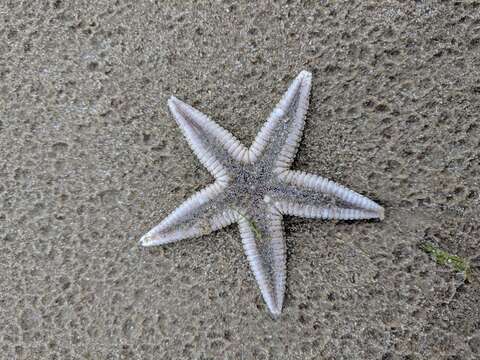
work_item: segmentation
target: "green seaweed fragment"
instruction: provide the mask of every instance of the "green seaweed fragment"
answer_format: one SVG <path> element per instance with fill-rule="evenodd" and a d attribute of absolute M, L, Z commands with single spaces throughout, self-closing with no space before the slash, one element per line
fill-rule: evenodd
<path fill-rule="evenodd" d="M 256 225 L 255 222 L 252 221 L 243 214 L 237 207 L 233 206 L 231 206 L 232 209 L 236 211 L 241 218 L 247 222 L 249 226 L 253 231 L 258 240 L 259 239 L 263 238 L 259 229 Z"/>
<path fill-rule="evenodd" d="M 442 265 L 447 265 L 453 267 L 454 270 L 463 274 L 466 281 L 471 282 L 472 269 L 468 260 L 456 255 L 453 255 L 435 246 L 430 243 L 425 243 L 420 246 L 422 250 L 433 257 L 437 264 Z"/>

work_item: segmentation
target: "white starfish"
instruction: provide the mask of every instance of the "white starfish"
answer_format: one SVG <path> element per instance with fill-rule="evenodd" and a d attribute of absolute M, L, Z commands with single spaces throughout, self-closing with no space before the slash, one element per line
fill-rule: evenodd
<path fill-rule="evenodd" d="M 238 223 L 244 249 L 250 265 L 267 306 L 274 317 L 281 313 L 284 296 L 286 273 L 286 253 L 282 219 L 282 214 L 313 218 L 350 220 L 378 218 L 383 220 L 384 210 L 377 203 L 355 192 L 322 177 L 299 171 L 290 170 L 303 131 L 311 84 L 311 73 L 302 70 L 271 114 L 248 150 L 234 136 L 196 109 L 172 96 L 168 102 L 169 108 L 196 156 L 215 178 L 215 182 L 190 197 L 159 224 L 141 238 L 140 243 L 144 246 L 162 245 L 187 238 L 202 236 L 233 223 Z"/>

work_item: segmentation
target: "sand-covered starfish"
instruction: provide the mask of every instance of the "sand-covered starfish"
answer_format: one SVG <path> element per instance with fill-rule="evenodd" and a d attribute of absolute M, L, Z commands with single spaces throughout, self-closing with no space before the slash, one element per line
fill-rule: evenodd
<path fill-rule="evenodd" d="M 281 313 L 285 290 L 286 268 L 286 249 L 283 230 L 283 214 L 311 218 L 351 220 L 356 219 L 383 219 L 384 211 L 382 207 L 366 197 L 322 177 L 290 169 L 302 135 L 311 86 L 311 74 L 303 70 L 293 82 L 273 111 L 249 148 L 245 147 L 229 132 L 197 110 L 174 97 L 167 102 L 170 110 L 196 156 L 214 177 L 215 182 L 190 197 L 160 223 L 141 238 L 140 242 L 144 246 L 162 245 L 183 239 L 202 236 L 231 224 L 238 223 L 244 250 L 263 297 L 271 313 L 276 317 Z"/>

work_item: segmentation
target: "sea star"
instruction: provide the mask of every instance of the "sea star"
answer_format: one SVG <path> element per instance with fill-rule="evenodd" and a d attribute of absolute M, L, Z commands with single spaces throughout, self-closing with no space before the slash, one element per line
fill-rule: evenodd
<path fill-rule="evenodd" d="M 168 105 L 170 110 L 196 156 L 214 177 L 216 181 L 186 200 L 159 224 L 141 238 L 140 243 L 144 246 L 162 245 L 187 238 L 203 236 L 233 223 L 238 223 L 244 250 L 265 302 L 274 317 L 280 315 L 284 298 L 286 274 L 286 250 L 283 229 L 283 214 L 311 218 L 351 220 L 356 219 L 383 219 L 384 211 L 382 207 L 366 197 L 322 177 L 290 169 L 303 131 L 305 116 L 308 106 L 312 75 L 303 70 L 292 83 L 265 123 L 248 150 L 229 132 L 197 110 L 174 97 L 169 98 Z"/>

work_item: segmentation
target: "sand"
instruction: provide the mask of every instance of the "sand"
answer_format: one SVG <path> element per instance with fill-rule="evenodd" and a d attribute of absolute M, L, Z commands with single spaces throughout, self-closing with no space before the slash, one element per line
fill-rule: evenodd
<path fill-rule="evenodd" d="M 4 359 L 474 359 L 480 352 L 480 288 L 476 273 L 480 262 L 480 139 L 480 6 L 479 2 L 275 1 L 201 1 L 26 1 L 2 0 L 0 6 L 0 350 Z M 313 88 L 304 136 L 294 168 L 326 176 L 381 203 L 386 209 L 385 221 L 338 222 L 285 218 L 288 256 L 286 301 L 280 320 L 270 317 L 242 251 L 238 230 L 233 226 L 206 237 L 151 249 L 138 248 L 137 240 L 191 194 L 213 180 L 191 152 L 167 109 L 167 97 L 174 95 L 199 108 L 248 145 L 292 79 L 303 69 L 313 72 Z M 450 265 L 440 265 L 420 247 L 424 242 L 469 261 L 474 275 L 470 282 Z"/>

